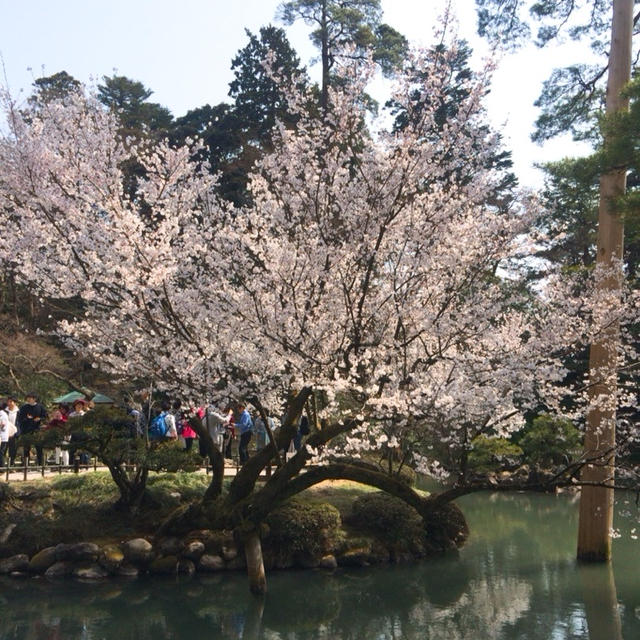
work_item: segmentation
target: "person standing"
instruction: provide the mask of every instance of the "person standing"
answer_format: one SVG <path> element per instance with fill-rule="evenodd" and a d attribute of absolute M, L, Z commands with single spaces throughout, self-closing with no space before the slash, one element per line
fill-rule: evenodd
<path fill-rule="evenodd" d="M 269 440 L 265 424 L 261 416 L 257 416 L 255 421 L 256 447 L 257 452 L 269 444 Z M 272 433 L 275 431 L 275 424 L 272 417 L 267 417 L 268 423 Z"/>
<path fill-rule="evenodd" d="M 177 440 L 178 436 L 176 422 L 176 417 L 171 411 L 171 404 L 169 400 L 166 400 L 161 403 L 161 415 L 164 414 L 164 417 L 166 429 L 165 438 L 168 439 Z"/>
<path fill-rule="evenodd" d="M 46 428 L 49 429 L 58 429 L 63 432 L 59 438 L 62 442 L 55 449 L 55 461 L 57 465 L 69 466 L 69 445 L 71 438 L 70 434 L 64 433 L 64 429 L 70 412 L 68 404 L 60 404 L 53 412 L 50 420 Z"/>
<path fill-rule="evenodd" d="M 180 399 L 176 399 L 173 404 L 173 411 L 176 423 L 177 434 L 184 443 L 184 447 L 186 451 L 192 451 L 193 441 L 198 437 L 189 420 L 190 412 L 189 410 L 182 410 L 182 404 Z M 200 419 L 204 414 L 204 409 L 198 408 L 195 412 Z"/>
<path fill-rule="evenodd" d="M 232 460 L 232 446 L 233 442 L 236 438 L 236 433 L 234 412 L 232 408 L 228 407 L 226 411 L 228 416 L 228 420 L 225 426 L 223 441 L 224 453 L 225 458 Z"/>
<path fill-rule="evenodd" d="M 38 432 L 48 416 L 45 407 L 38 402 L 37 394 L 30 392 L 25 397 L 25 403 L 19 410 L 16 419 L 16 424 L 19 436 L 27 436 Z M 35 446 L 37 458 L 37 464 L 42 467 L 44 460 L 42 445 L 36 444 Z M 30 452 L 30 444 L 24 444 L 23 450 L 24 454 L 25 464 L 28 464 Z"/>
<path fill-rule="evenodd" d="M 239 431 L 240 436 L 239 447 L 239 460 L 241 465 L 245 463 L 249 458 L 248 447 L 252 435 L 253 423 L 251 416 L 244 403 L 238 403 L 236 410 L 237 417 L 235 423 Z"/>
<path fill-rule="evenodd" d="M 8 415 L 6 411 L 6 404 L 2 403 L 0 407 L 0 467 L 4 466 L 5 457 L 8 447 L 10 423 Z"/>
<path fill-rule="evenodd" d="M 7 400 L 7 404 L 6 411 L 8 415 L 10 425 L 9 430 L 8 450 L 9 458 L 9 466 L 14 466 L 17 453 L 17 431 L 16 420 L 19 409 L 16 397 L 10 396 Z"/>
<path fill-rule="evenodd" d="M 78 462 L 79 464 L 88 466 L 90 461 L 90 457 L 88 453 L 82 450 L 82 442 L 86 441 L 89 436 L 81 429 L 72 429 L 70 437 L 69 452 L 69 458 L 68 463 L 76 467 L 76 454 L 79 450 Z M 73 402 L 72 411 L 68 414 L 67 418 L 72 419 L 85 416 L 87 403 L 83 399 L 78 399 Z"/>

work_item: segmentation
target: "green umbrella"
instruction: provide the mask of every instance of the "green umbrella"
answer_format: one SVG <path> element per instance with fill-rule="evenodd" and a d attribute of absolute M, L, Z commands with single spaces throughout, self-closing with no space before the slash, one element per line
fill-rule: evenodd
<path fill-rule="evenodd" d="M 59 404 L 60 403 L 72 403 L 77 400 L 86 400 L 85 395 L 77 391 L 73 391 L 66 394 L 53 399 L 53 403 Z"/>
<path fill-rule="evenodd" d="M 114 400 L 107 396 L 103 394 L 97 393 L 99 394 L 94 395 L 92 399 L 92 402 L 96 404 L 113 404 Z"/>

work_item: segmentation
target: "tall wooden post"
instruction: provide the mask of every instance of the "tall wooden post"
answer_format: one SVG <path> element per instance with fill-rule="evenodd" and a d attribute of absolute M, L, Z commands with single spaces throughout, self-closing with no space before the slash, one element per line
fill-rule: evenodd
<path fill-rule="evenodd" d="M 585 456 L 598 462 L 584 466 L 581 479 L 586 483 L 613 484 L 615 471 L 615 435 L 617 380 L 617 354 L 619 342 L 619 326 L 617 322 L 610 322 L 591 346 L 589 366 L 591 383 L 590 402 L 585 439 Z M 597 282 L 597 295 L 611 301 L 619 300 L 621 289 L 624 230 L 622 221 L 614 209 L 613 201 L 626 192 L 626 168 L 617 168 L 602 174 L 600 181 L 600 199 L 599 208 L 596 271 L 602 273 Z M 611 554 L 611 530 L 613 523 L 613 488 L 586 485 L 581 488 L 577 557 L 582 560 L 607 561 Z M 628 101 L 621 96 L 622 89 L 630 80 L 633 9 L 634 0 L 614 0 L 606 102 L 606 115 L 611 115 L 628 107 Z M 605 147 L 609 141 L 605 139 Z"/>

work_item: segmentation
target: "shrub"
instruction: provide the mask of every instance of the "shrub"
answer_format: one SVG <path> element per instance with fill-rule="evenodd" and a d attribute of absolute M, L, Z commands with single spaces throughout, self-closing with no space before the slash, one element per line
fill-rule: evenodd
<path fill-rule="evenodd" d="M 424 548 L 425 536 L 425 530 L 421 516 L 411 507 L 400 499 L 383 492 L 376 492 L 359 496 L 354 502 L 352 508 L 352 513 L 348 520 L 349 525 L 372 535 L 392 551 L 409 551 L 421 554 Z"/>
<path fill-rule="evenodd" d="M 267 518 L 266 523 L 270 529 L 267 538 L 269 545 L 277 552 L 281 550 L 310 558 L 319 558 L 331 552 L 337 544 L 341 536 L 341 519 L 338 510 L 329 504 L 305 502 L 300 500 L 292 500 L 274 510 Z"/>
<path fill-rule="evenodd" d="M 501 468 L 517 466 L 523 453 L 522 448 L 503 438 L 492 438 L 482 435 L 480 435 L 473 440 L 471 450 L 468 457 L 468 465 L 470 470 L 476 473 L 482 474 L 497 470 Z"/>
<path fill-rule="evenodd" d="M 150 496 L 146 493 L 146 482 L 150 471 L 194 471 L 199 467 L 201 459 L 195 452 L 186 452 L 177 441 L 148 442 L 146 438 L 136 437 L 134 418 L 125 411 L 116 407 L 98 406 L 82 416 L 71 418 L 62 426 L 40 432 L 34 437 L 46 446 L 59 444 L 70 446 L 63 442 L 63 436 L 70 434 L 73 446 L 79 450 L 84 450 L 97 457 L 108 469 L 120 492 L 118 503 L 120 507 L 134 511 L 139 507 L 143 499 Z"/>
<path fill-rule="evenodd" d="M 183 502 L 194 502 L 202 498 L 206 490 L 209 483 L 209 478 L 204 475 L 180 471 L 173 473 L 167 473 L 150 476 L 147 481 L 147 489 L 153 502 L 161 506 L 174 506 Z"/>
<path fill-rule="evenodd" d="M 530 463 L 545 466 L 570 462 L 581 445 L 581 434 L 571 421 L 565 418 L 545 414 L 535 418 L 531 426 L 526 429 L 519 443 L 524 453 L 525 460 Z"/>

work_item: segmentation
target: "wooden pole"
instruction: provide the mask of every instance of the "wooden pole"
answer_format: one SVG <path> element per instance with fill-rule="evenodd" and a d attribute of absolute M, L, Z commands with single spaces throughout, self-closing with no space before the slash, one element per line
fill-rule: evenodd
<path fill-rule="evenodd" d="M 581 477 L 583 481 L 602 485 L 613 484 L 615 471 L 615 433 L 617 394 L 617 357 L 619 341 L 619 322 L 611 321 L 591 346 L 589 363 L 590 379 L 590 401 L 585 438 L 585 458 L 596 462 L 585 466 Z M 626 189 L 626 167 L 617 167 L 602 174 L 600 181 L 600 194 L 596 267 L 596 295 L 615 303 L 621 296 L 624 229 L 622 220 L 614 208 L 614 200 L 624 194 Z M 606 486 L 583 486 L 581 493 L 577 556 L 580 560 L 607 561 L 611 554 L 611 531 L 613 524 L 613 489 Z M 630 79 L 633 14 L 634 0 L 613 0 L 612 34 L 607 87 L 606 112 L 608 116 L 628 108 L 628 102 L 620 93 Z M 604 139 L 605 148 L 611 140 Z"/>

